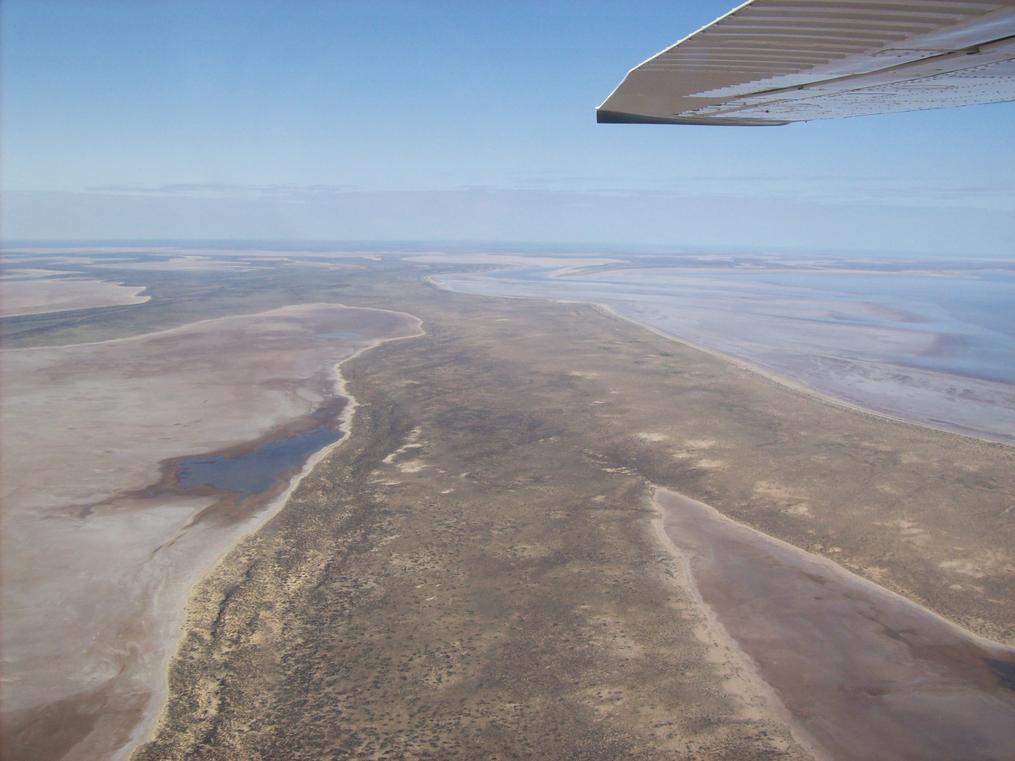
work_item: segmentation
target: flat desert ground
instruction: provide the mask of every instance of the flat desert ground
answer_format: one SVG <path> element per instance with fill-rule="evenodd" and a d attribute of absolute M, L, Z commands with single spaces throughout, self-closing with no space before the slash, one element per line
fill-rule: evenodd
<path fill-rule="evenodd" d="M 0 316 L 30 315 L 116 305 L 144 303 L 148 297 L 142 295 L 143 287 L 129 287 L 113 282 L 89 278 L 48 276 L 45 270 L 14 270 L 12 274 L 0 279 Z"/>
<path fill-rule="evenodd" d="M 311 414 L 335 394 L 335 366 L 343 359 L 382 340 L 416 334 L 419 323 L 405 314 L 311 303 L 239 316 L 214 318 L 139 336 L 61 346 L 5 349 L 0 356 L 0 385 L 4 391 L 2 483 L 4 512 L 3 599 L 4 702 L 5 726 L 20 742 L 11 757 L 47 757 L 73 745 L 76 757 L 106 757 L 120 749 L 143 716 L 159 709 L 167 659 L 174 648 L 188 587 L 223 550 L 281 505 L 273 492 L 251 500 L 212 489 L 183 489 L 173 482 L 172 460 L 194 453 L 220 452 L 248 442 L 282 439 L 316 421 Z"/>
<path fill-rule="evenodd" d="M 181 594 L 161 608 L 160 641 L 173 643 L 164 702 L 112 719 L 117 706 L 100 698 L 68 707 L 44 665 L 25 669 L 20 686 L 5 694 L 29 695 L 5 721 L 5 758 L 79 759 L 131 755 L 135 759 L 1008 759 L 1015 744 L 1015 448 L 898 422 L 833 404 L 588 306 L 448 293 L 423 278 L 464 266 L 424 253 L 428 258 L 341 258 L 338 270 L 319 267 L 321 257 L 229 255 L 243 267 L 117 269 L 117 262 L 82 265 L 81 271 L 126 286 L 145 285 L 152 301 L 127 307 L 16 320 L 4 326 L 6 351 L 17 357 L 50 357 L 48 368 L 88 368 L 77 388 L 108 388 L 115 399 L 146 398 L 125 381 L 142 374 L 120 347 L 164 341 L 160 336 L 229 334 L 205 326 L 236 326 L 243 340 L 228 340 L 205 369 L 242 367 L 215 412 L 238 412 L 225 433 L 200 435 L 165 454 L 135 408 L 125 418 L 138 462 L 108 474 L 108 493 L 157 500 L 153 504 L 82 507 L 106 482 L 83 453 L 73 456 L 59 444 L 91 432 L 67 427 L 80 407 L 70 393 L 61 417 L 5 401 L 5 413 L 26 416 L 17 438 L 4 435 L 5 455 L 40 436 L 19 467 L 56 485 L 23 490 L 33 501 L 14 511 L 5 503 L 5 521 L 35 521 L 41 538 L 64 544 L 43 558 L 88 557 L 89 527 L 129 557 L 151 550 L 151 540 L 107 534 L 100 520 L 158 524 L 160 510 L 187 524 L 208 550 L 199 572 L 177 582 Z M 214 451 L 296 426 L 325 396 L 321 372 L 349 356 L 332 391 L 348 400 L 341 446 L 331 446 L 242 530 L 213 536 L 237 516 L 221 495 L 176 495 L 166 488 L 160 459 Z M 58 621 L 22 611 L 16 622 L 59 643 L 61 658 L 99 668 L 84 641 L 59 633 Z M 37 372 L 29 360 L 8 368 L 30 399 L 78 370 Z M 156 395 L 175 408 L 170 391 L 199 369 L 167 356 Z M 25 579 L 24 597 L 45 601 L 61 571 Z M 111 723 L 119 723 L 121 745 L 102 754 L 89 752 Z M 77 724 L 62 734 L 44 730 L 60 710 L 74 710 Z M 68 267 L 58 251 L 19 267 Z M 223 520 L 191 521 L 217 499 Z M 262 376 L 258 356 L 287 379 Z M 278 352 L 298 352 L 274 364 L 262 339 Z M 4 658 L 30 652 L 30 644 L 5 647 Z M 142 684 L 158 695 L 151 668 Z M 97 381 L 114 372 L 125 386 Z M 117 589 L 143 589 L 128 577 Z"/>

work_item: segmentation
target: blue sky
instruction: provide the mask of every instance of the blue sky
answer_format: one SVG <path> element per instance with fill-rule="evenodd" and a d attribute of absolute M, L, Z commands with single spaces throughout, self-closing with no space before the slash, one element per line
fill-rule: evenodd
<path fill-rule="evenodd" d="M 595 125 L 594 108 L 633 65 L 729 9 L 731 2 L 448 2 L 417 0 L 260 2 L 4 0 L 2 20 L 2 135 L 3 233 L 5 238 L 209 238 L 547 241 L 680 246 L 843 249 L 983 254 L 1015 254 L 1015 104 L 1003 104 L 757 129 Z"/>

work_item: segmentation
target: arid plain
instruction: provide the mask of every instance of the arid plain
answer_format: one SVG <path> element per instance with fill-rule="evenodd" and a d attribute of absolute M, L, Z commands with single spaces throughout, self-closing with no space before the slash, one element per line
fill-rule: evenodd
<path fill-rule="evenodd" d="M 1015 742 L 1013 539 L 1015 449 L 847 410 L 585 305 L 461 295 L 435 289 L 423 277 L 474 265 L 372 252 L 204 252 L 181 267 L 178 253 L 153 252 L 114 262 L 70 266 L 60 252 L 26 255 L 19 268 L 65 268 L 129 288 L 144 286 L 147 303 L 7 319 L 2 324 L 9 356 L 37 356 L 148 343 L 220 320 L 244 325 L 243 356 L 303 350 L 303 406 L 283 409 L 266 397 L 215 401 L 205 417 L 214 428 L 242 409 L 229 437 L 203 436 L 164 455 L 149 430 L 135 430 L 133 444 L 151 463 L 248 441 L 306 415 L 325 399 L 320 372 L 376 339 L 407 336 L 362 352 L 342 365 L 340 390 L 357 401 L 344 439 L 321 458 L 256 532 L 220 537 L 220 551 L 239 541 L 192 589 L 161 719 L 136 751 L 128 744 L 146 719 L 138 712 L 118 751 L 139 760 L 164 758 L 901 759 L 1007 759 Z M 56 468 L 46 482 L 78 490 L 99 462 L 75 459 L 30 430 L 40 423 L 74 441 L 61 420 L 38 411 L 14 438 L 5 424 L 4 459 L 20 452 L 19 474 Z M 85 759 L 89 733 L 55 738 L 37 730 L 5 735 L 5 758 Z M 305 315 L 315 319 L 276 333 L 242 315 Z M 54 716 L 37 670 L 22 681 L 41 692 L 24 704 L 43 719 Z M 853 627 L 869 656 L 860 660 L 820 622 L 831 620 L 840 633 Z M 859 705 L 880 718 L 876 733 L 866 733 L 848 714 Z M 85 642 L 64 633 L 63 656 L 88 660 Z M 88 703 L 84 724 L 108 721 L 109 703 Z M 119 372 L 124 360 L 100 353 L 94 372 Z M 746 601 L 736 595 L 760 568 L 767 574 Z M 787 669 L 777 646 L 792 641 L 799 662 Z M 158 467 L 131 481 L 134 489 L 159 484 Z M 50 484 L 27 491 L 68 504 Z M 5 418 L 29 407 L 12 403 L 5 380 Z M 5 711 L 23 686 L 5 684 Z M 47 633 L 48 621 L 27 619 L 35 632 Z M 138 521 L 152 519 L 143 506 L 131 506 Z M 96 513 L 76 512 L 84 530 Z M 42 374 L 37 393 L 59 373 Z M 5 499 L 5 524 L 17 516 Z M 918 728 L 941 728 L 929 741 Z M 381 326 L 376 315 L 403 315 Z M 261 349 L 258 334 L 278 342 Z M 232 367 L 228 352 L 214 366 Z"/>

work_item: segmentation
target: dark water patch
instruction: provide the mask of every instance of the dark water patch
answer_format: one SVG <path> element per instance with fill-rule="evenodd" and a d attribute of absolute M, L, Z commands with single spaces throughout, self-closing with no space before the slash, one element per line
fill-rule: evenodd
<path fill-rule="evenodd" d="M 992 658 L 985 658 L 984 661 L 991 670 L 998 676 L 1000 686 L 1010 690 L 1015 690 L 1015 661 L 1008 661 Z"/>
<path fill-rule="evenodd" d="M 216 451 L 162 460 L 160 481 L 140 489 L 119 493 L 99 502 L 69 506 L 67 511 L 80 518 L 85 518 L 98 508 L 107 508 L 124 499 L 145 500 L 172 495 L 202 495 L 218 497 L 215 502 L 197 515 L 191 523 L 214 519 L 227 523 L 243 519 L 252 510 L 283 491 L 287 480 L 304 464 L 311 454 L 339 440 L 344 434 L 339 425 L 341 413 L 348 401 L 345 397 L 335 396 L 328 399 L 311 413 L 289 421 L 256 440 Z"/>
<path fill-rule="evenodd" d="M 176 461 L 176 486 L 183 491 L 191 491 L 206 488 L 234 492 L 245 495 L 253 495 L 267 490 L 283 475 L 300 467 L 311 454 L 341 438 L 342 432 L 330 425 L 323 425 L 280 439 L 269 440 L 248 451 L 240 453 L 182 458 Z"/>

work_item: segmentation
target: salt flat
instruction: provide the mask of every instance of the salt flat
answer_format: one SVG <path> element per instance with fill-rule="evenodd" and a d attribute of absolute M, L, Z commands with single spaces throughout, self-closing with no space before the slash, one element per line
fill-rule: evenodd
<path fill-rule="evenodd" d="M 675 256 L 644 261 L 634 256 L 622 265 L 578 268 L 562 272 L 534 261 L 527 268 L 505 269 L 489 273 L 441 276 L 440 283 L 463 292 L 562 299 L 603 304 L 623 316 L 686 341 L 715 350 L 841 402 L 918 423 L 1002 441 L 1015 442 L 1015 281 L 1011 260 L 956 262 L 888 261 L 884 262 L 733 257 L 718 262 L 713 257 Z"/>
<path fill-rule="evenodd" d="M 281 436 L 336 393 L 334 367 L 342 359 L 382 339 L 416 333 L 416 321 L 399 313 L 311 303 L 247 315 L 206 320 L 178 328 L 127 338 L 55 347 L 4 350 L 0 359 L 0 381 L 4 394 L 0 471 L 4 509 L 3 604 L 4 707 L 7 742 L 19 741 L 10 758 L 47 757 L 54 747 L 74 748 L 75 757 L 114 757 L 148 711 L 157 710 L 165 660 L 172 649 L 189 583 L 225 547 L 264 517 L 266 505 L 253 500 L 239 505 L 213 490 L 145 489 L 168 479 L 164 463 L 187 454 L 216 451 L 259 438 Z"/>
<path fill-rule="evenodd" d="M 983 641 L 913 603 L 843 570 L 839 566 L 728 520 L 709 506 L 667 490 L 658 490 L 654 498 L 661 511 L 665 534 L 689 561 L 691 576 L 723 633 L 732 638 L 761 678 L 773 687 L 801 736 L 835 757 L 863 761 L 920 760 L 924 761 L 981 760 L 1006 761 L 1015 745 L 1015 691 L 1004 684 L 1007 672 L 1015 672 L 1015 648 Z"/>
<path fill-rule="evenodd" d="M 0 316 L 9 316 L 43 314 L 53 312 L 145 303 L 150 298 L 144 294 L 145 287 L 127 286 L 118 283 L 93 278 L 71 277 L 52 277 L 47 270 L 34 270 L 32 276 L 0 279 Z"/>

